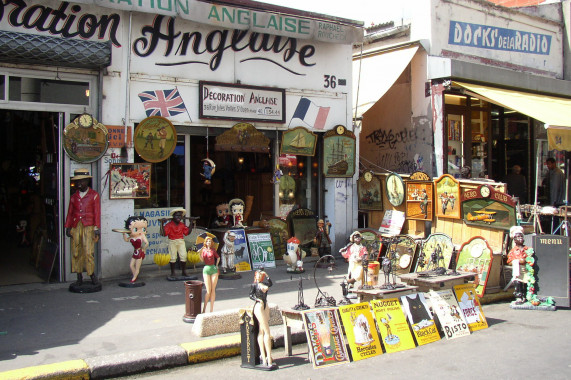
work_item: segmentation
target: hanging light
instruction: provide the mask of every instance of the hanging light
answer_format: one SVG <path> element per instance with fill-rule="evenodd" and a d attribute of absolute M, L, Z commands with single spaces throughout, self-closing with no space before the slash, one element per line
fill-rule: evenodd
<path fill-rule="evenodd" d="M 239 164 L 243 164 L 244 162 L 244 157 L 240 156 L 238 158 L 238 162 Z"/>

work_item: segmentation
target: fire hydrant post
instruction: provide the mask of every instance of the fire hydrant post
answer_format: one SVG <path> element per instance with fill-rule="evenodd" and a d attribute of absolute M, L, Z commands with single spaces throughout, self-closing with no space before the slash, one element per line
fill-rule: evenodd
<path fill-rule="evenodd" d="M 183 317 L 183 321 L 189 323 L 193 323 L 197 316 L 201 312 L 202 296 L 202 292 L 203 282 L 199 281 L 191 280 L 189 281 L 185 281 L 185 288 L 186 310 L 185 314 Z"/>

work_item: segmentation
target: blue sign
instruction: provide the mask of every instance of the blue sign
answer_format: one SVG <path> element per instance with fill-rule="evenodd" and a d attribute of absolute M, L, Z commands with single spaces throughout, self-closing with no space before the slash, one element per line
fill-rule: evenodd
<path fill-rule="evenodd" d="M 486 49 L 509 51 L 533 54 L 550 55 L 551 40 L 552 36 L 543 34 L 522 31 L 469 23 L 455 21 L 451 20 L 449 31 L 449 44 L 474 47 Z"/>

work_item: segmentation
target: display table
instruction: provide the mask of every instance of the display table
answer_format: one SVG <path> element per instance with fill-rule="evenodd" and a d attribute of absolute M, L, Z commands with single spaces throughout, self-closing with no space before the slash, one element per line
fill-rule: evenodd
<path fill-rule="evenodd" d="M 285 308 L 286 309 L 281 309 L 281 313 L 283 321 L 284 331 L 284 347 L 287 356 L 292 356 L 292 351 L 291 328 L 294 327 L 302 329 L 305 328 L 303 320 L 303 312 L 306 310 L 297 310 Z"/>
<path fill-rule="evenodd" d="M 359 299 L 359 302 L 367 302 L 376 299 L 381 299 L 396 298 L 417 292 L 418 286 L 412 286 L 406 285 L 405 287 L 401 287 L 394 289 L 381 289 L 377 288 L 364 290 L 366 289 L 353 290 L 352 292 L 358 295 Z"/>
<path fill-rule="evenodd" d="M 411 286 L 417 286 L 419 292 L 427 292 L 431 290 L 440 290 L 453 289 L 454 285 L 459 285 L 474 281 L 475 275 L 474 273 L 458 272 L 458 275 L 425 276 L 419 276 L 419 273 L 413 273 L 398 275 L 401 281 Z"/>

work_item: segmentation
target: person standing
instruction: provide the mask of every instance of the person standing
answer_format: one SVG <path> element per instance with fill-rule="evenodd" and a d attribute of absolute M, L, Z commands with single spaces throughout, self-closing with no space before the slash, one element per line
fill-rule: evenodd
<path fill-rule="evenodd" d="M 562 171 L 557 165 L 555 159 L 549 156 L 546 161 L 546 166 L 548 167 L 549 189 L 549 194 L 550 204 L 553 206 L 562 206 L 565 202 L 565 175 Z"/>
<path fill-rule="evenodd" d="M 506 177 L 505 181 L 507 185 L 507 193 L 513 196 L 518 198 L 520 204 L 527 204 L 527 187 L 526 180 L 525 176 L 521 174 L 522 170 L 521 166 L 516 164 L 512 168 L 511 173 Z"/>
<path fill-rule="evenodd" d="M 83 279 L 82 274 L 84 271 L 90 276 L 93 285 L 99 285 L 97 277 L 95 273 L 94 246 L 99 239 L 100 235 L 101 221 L 100 219 L 101 215 L 100 196 L 97 192 L 89 187 L 89 182 L 92 177 L 87 169 L 76 169 L 71 180 L 74 182 L 77 189 L 70 199 L 68 211 L 64 227 L 66 236 L 71 238 L 71 272 L 77 274 L 77 281 L 74 285 L 83 286 Z"/>

